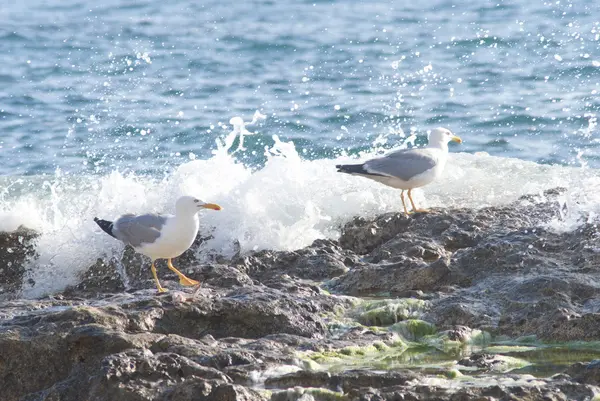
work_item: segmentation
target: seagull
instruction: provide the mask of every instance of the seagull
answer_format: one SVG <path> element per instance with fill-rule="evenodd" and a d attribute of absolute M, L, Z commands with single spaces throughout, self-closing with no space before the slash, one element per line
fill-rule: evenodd
<path fill-rule="evenodd" d="M 167 259 L 169 268 L 179 276 L 180 284 L 187 286 L 199 285 L 198 281 L 190 279 L 173 266 L 171 259 L 179 256 L 192 245 L 196 237 L 199 227 L 198 211 L 202 209 L 222 210 L 218 204 L 206 203 L 191 196 L 182 196 L 176 202 L 175 207 L 176 211 L 175 215 L 145 214 L 140 215 L 128 214 L 123 215 L 113 222 L 95 217 L 94 220 L 104 232 L 132 247 L 138 252 L 149 257 L 152 261 L 151 269 L 159 294 L 168 291 L 161 286 L 156 273 L 155 260 L 160 259 Z"/>
<path fill-rule="evenodd" d="M 405 214 L 409 215 L 404 198 L 404 191 L 408 189 L 408 196 L 414 212 L 426 212 L 416 207 L 411 195 L 412 189 L 424 186 L 434 181 L 441 175 L 448 156 L 448 142 L 452 141 L 462 143 L 462 140 L 448 129 L 439 127 L 430 132 L 428 147 L 405 149 L 394 151 L 382 157 L 371 159 L 361 164 L 335 165 L 339 172 L 365 177 L 394 188 L 401 189 L 401 199 Z"/>

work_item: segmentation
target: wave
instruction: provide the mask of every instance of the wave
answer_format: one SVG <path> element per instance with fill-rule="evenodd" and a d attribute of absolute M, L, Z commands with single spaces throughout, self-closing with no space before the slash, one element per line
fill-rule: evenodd
<path fill-rule="evenodd" d="M 28 268 L 35 285 L 24 289 L 24 296 L 37 296 L 58 291 L 76 282 L 78 274 L 101 258 L 106 258 L 123 253 L 123 245 L 101 232 L 93 221 L 94 216 L 113 219 L 124 213 L 172 212 L 177 198 L 186 193 L 223 206 L 223 211 L 201 213 L 201 231 L 212 236 L 197 253 L 200 261 L 208 254 L 230 256 L 239 249 L 243 252 L 266 249 L 289 250 L 301 248 L 320 238 L 337 238 L 341 227 L 356 216 L 370 217 L 383 213 L 401 210 L 399 192 L 366 179 L 336 173 L 335 164 L 371 157 L 381 152 L 382 148 L 374 147 L 358 155 L 339 154 L 336 158 L 305 160 L 292 142 L 286 142 L 273 135 L 274 145 L 264 149 L 266 161 L 262 167 L 250 167 L 240 161 L 245 151 L 243 137 L 250 134 L 241 119 L 235 118 L 230 122 L 235 128 L 228 136 L 220 139 L 211 157 L 186 161 L 168 175 L 160 177 L 115 171 L 99 176 L 78 176 L 57 171 L 53 176 L 4 177 L 0 199 L 0 231 L 12 231 L 22 225 L 40 232 L 36 248 L 40 257 Z M 547 225 L 555 230 L 571 230 L 585 219 L 593 219 L 598 212 L 600 173 L 596 169 L 543 165 L 517 159 L 496 157 L 485 154 L 452 153 L 443 176 L 436 182 L 415 192 L 416 202 L 425 207 L 458 208 L 477 208 L 511 203 L 524 194 L 542 194 L 545 190 L 557 187 L 567 188 L 563 195 L 566 213 Z M 389 138 L 378 138 L 377 144 L 385 143 Z"/>

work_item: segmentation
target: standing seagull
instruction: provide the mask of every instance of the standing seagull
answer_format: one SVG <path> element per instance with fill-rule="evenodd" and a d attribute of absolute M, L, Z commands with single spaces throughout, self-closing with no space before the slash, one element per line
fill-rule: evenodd
<path fill-rule="evenodd" d="M 199 227 L 198 211 L 203 209 L 222 210 L 219 205 L 203 202 L 191 196 L 181 196 L 176 203 L 176 214 L 172 215 L 145 214 L 141 215 L 127 214 L 123 215 L 113 222 L 96 218 L 94 220 L 104 232 L 131 246 L 138 252 L 151 258 L 152 262 L 151 269 L 159 293 L 168 291 L 161 286 L 158 279 L 155 266 L 155 259 L 168 259 L 168 268 L 179 276 L 180 284 L 187 286 L 192 286 L 200 283 L 187 277 L 173 266 L 171 259 L 179 256 L 192 245 L 196 237 Z"/>
<path fill-rule="evenodd" d="M 432 182 L 440 176 L 446 163 L 448 152 L 448 142 L 453 141 L 462 143 L 461 139 L 446 128 L 436 128 L 430 133 L 428 146 L 421 148 L 415 148 L 398 150 L 382 157 L 371 159 L 362 164 L 340 165 L 335 166 L 339 172 L 366 177 L 394 188 L 402 189 L 401 198 L 405 214 L 409 215 L 404 198 L 404 191 L 408 189 L 408 196 L 414 212 L 424 212 L 424 210 L 417 209 L 411 195 L 412 189 L 424 186 Z"/>

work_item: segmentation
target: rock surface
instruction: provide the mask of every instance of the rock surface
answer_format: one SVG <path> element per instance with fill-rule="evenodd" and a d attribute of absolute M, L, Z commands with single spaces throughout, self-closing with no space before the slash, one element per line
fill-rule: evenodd
<path fill-rule="evenodd" d="M 20 226 L 16 231 L 8 233 L 4 232 L 0 232 L 0 267 L 0 300 L 14 297 L 18 293 L 26 278 L 26 270 L 28 262 L 35 259 L 37 256 L 35 249 L 35 241 L 39 235 L 36 232 Z"/>
<path fill-rule="evenodd" d="M 597 227 L 588 221 L 572 232 L 557 233 L 547 228 L 547 222 L 561 217 L 560 189 L 536 196 L 525 197 L 511 205 L 473 210 L 439 210 L 417 215 L 388 214 L 372 219 L 357 218 L 344 227 L 339 240 L 318 240 L 310 246 L 293 252 L 260 251 L 202 266 L 194 262 L 192 251 L 175 264 L 203 285 L 200 289 L 180 287 L 173 273 L 159 267 L 161 280 L 170 293 L 156 295 L 147 262 L 129 250 L 119 262 L 128 278 L 126 287 L 112 260 L 100 261 L 88 268 L 77 285 L 51 297 L 35 300 L 15 299 L 27 275 L 28 262 L 35 259 L 35 233 L 3 234 L 0 239 L 5 245 L 0 257 L 8 268 L 0 280 L 3 300 L 0 304 L 0 399 L 9 401 L 208 400 L 286 401 L 341 400 L 590 400 L 600 393 L 599 366 L 600 350 L 593 342 L 600 341 L 600 260 Z"/>

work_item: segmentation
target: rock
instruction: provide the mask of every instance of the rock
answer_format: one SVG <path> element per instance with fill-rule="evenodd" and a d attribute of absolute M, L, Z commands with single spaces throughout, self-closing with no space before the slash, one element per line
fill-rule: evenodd
<path fill-rule="evenodd" d="M 308 299 L 304 299 L 266 287 L 243 287 L 227 296 L 215 299 L 198 299 L 189 303 L 170 306 L 164 309 L 164 314 L 156 323 L 155 331 L 166 334 L 178 334 L 185 337 L 196 338 L 209 334 L 216 338 L 229 337 L 257 338 L 276 333 L 295 334 L 308 337 L 322 337 L 327 329 L 318 314 L 321 310 L 318 303 Z"/>
<path fill-rule="evenodd" d="M 210 265 L 199 265 L 191 267 L 188 271 L 189 273 L 189 277 L 200 281 L 202 286 L 206 285 L 219 288 L 231 288 L 238 287 L 251 286 L 255 283 L 248 275 L 234 267 L 226 265 L 212 264 Z"/>
<path fill-rule="evenodd" d="M 378 217 L 373 222 L 359 217 L 344 226 L 339 242 L 343 248 L 349 249 L 358 254 L 362 255 L 367 253 L 374 249 L 381 244 L 391 239 L 400 233 L 405 232 L 412 224 L 412 219 L 400 213 L 390 213 Z"/>
<path fill-rule="evenodd" d="M 598 363 L 585 360 L 596 355 L 589 347 L 578 362 L 559 375 L 554 365 L 541 372 L 526 359 L 535 353 L 538 339 L 554 342 L 600 340 L 600 257 L 597 228 L 591 218 L 574 231 L 557 232 L 547 229 L 549 219 L 559 218 L 562 204 L 556 200 L 560 190 L 523 198 L 510 205 L 472 210 L 436 210 L 407 217 L 393 212 L 371 219 L 357 218 L 344 227 L 339 241 L 320 239 L 304 249 L 289 252 L 264 250 L 204 264 L 196 262 L 194 249 L 175 261 L 175 265 L 203 285 L 198 291 L 180 286 L 171 271 L 159 265 L 159 277 L 171 291 L 163 295 L 155 292 L 148 261 L 128 249 L 121 260 L 99 261 L 82 275 L 79 284 L 61 294 L 37 300 L 6 300 L 0 303 L 0 368 L 1 398 L 8 401 L 151 400 L 165 401 L 244 400 L 250 401 L 463 400 L 471 399 L 590 400 L 598 390 Z M 23 263 L 0 284 L 14 298 L 27 274 Z M 34 234 L 23 245 L 17 238 L 15 255 L 22 261 L 35 257 Z M 490 340 L 516 339 L 520 348 L 487 347 Z M 469 354 L 468 344 L 483 345 L 483 351 Z M 360 300 L 354 295 L 378 297 Z M 525 371 L 534 371 L 543 378 L 529 375 Z"/>
<path fill-rule="evenodd" d="M 319 371 L 310 371 L 303 370 L 291 373 L 281 376 L 267 379 L 265 382 L 265 387 L 268 388 L 284 389 L 298 387 L 330 388 L 332 377 L 329 372 Z"/>
<path fill-rule="evenodd" d="M 13 232 L 0 232 L 0 299 L 7 299 L 15 296 L 20 290 L 25 279 L 26 267 L 28 262 L 37 258 L 37 254 L 35 248 L 35 241 L 39 235 L 37 232 L 21 226 Z"/>
<path fill-rule="evenodd" d="M 539 401 L 585 401 L 594 398 L 595 390 L 589 386 L 565 383 L 545 385 L 541 387 L 537 386 L 518 384 L 511 385 L 500 384 L 477 387 L 466 386 L 450 391 L 445 385 L 438 383 L 438 385 L 420 385 L 413 387 L 398 386 L 380 389 L 359 389 L 348 393 L 348 399 L 359 401 L 392 401 L 401 400 L 428 401 L 449 400 L 453 401 L 468 400 L 516 400 Z"/>
<path fill-rule="evenodd" d="M 246 272 L 249 276 L 263 283 L 274 276 L 285 275 L 296 278 L 315 280 L 323 280 L 339 276 L 348 271 L 348 265 L 352 266 L 358 259 L 352 254 L 345 251 L 332 240 L 317 240 L 309 247 L 291 252 L 284 252 L 262 251 L 251 254 L 233 261 L 234 265 L 239 269 Z"/>
<path fill-rule="evenodd" d="M 222 373 L 214 369 L 202 366 L 180 355 L 169 353 L 162 353 L 154 354 L 146 350 L 132 350 L 108 356 L 102 361 L 101 374 L 94 376 L 89 384 L 89 392 L 88 399 L 101 401 L 116 400 L 178 400 L 217 399 L 214 395 L 221 385 L 230 383 L 230 379 Z"/>
<path fill-rule="evenodd" d="M 268 401 L 270 397 L 255 390 L 237 385 L 227 384 L 218 386 L 210 395 L 210 397 L 206 400 L 223 401 Z"/>
<path fill-rule="evenodd" d="M 407 371 L 396 371 L 380 372 L 365 370 L 349 370 L 332 376 L 330 386 L 337 390 L 341 389 L 345 393 L 349 393 L 354 390 L 359 389 L 388 387 L 396 385 L 405 385 L 419 377 L 418 374 Z"/>
<path fill-rule="evenodd" d="M 571 376 L 576 382 L 581 383 L 594 385 L 596 386 L 600 386 L 600 360 L 596 359 L 587 363 L 583 363 L 579 362 L 572 365 L 564 372 Z"/>
<path fill-rule="evenodd" d="M 355 296 L 372 296 L 382 294 L 405 297 L 410 296 L 415 290 L 428 291 L 439 291 L 453 285 L 466 285 L 471 281 L 468 277 L 455 273 L 449 268 L 448 261 L 444 259 L 440 259 L 430 264 L 413 258 L 398 256 L 393 263 L 386 263 L 356 267 L 336 280 L 332 280 L 328 285 L 333 291 Z"/>
<path fill-rule="evenodd" d="M 466 367 L 474 368 L 481 371 L 488 372 L 496 371 L 505 372 L 526 366 L 530 363 L 525 360 L 507 356 L 494 354 L 477 353 L 469 356 L 458 361 L 458 365 Z M 472 368 L 467 371 L 472 372 Z"/>
<path fill-rule="evenodd" d="M 124 278 L 120 275 L 114 261 L 108 263 L 99 258 L 96 263 L 80 275 L 78 284 L 68 288 L 62 293 L 68 296 L 73 296 L 76 294 L 91 294 L 101 292 L 107 292 L 111 293 L 120 292 L 126 290 Z"/>

